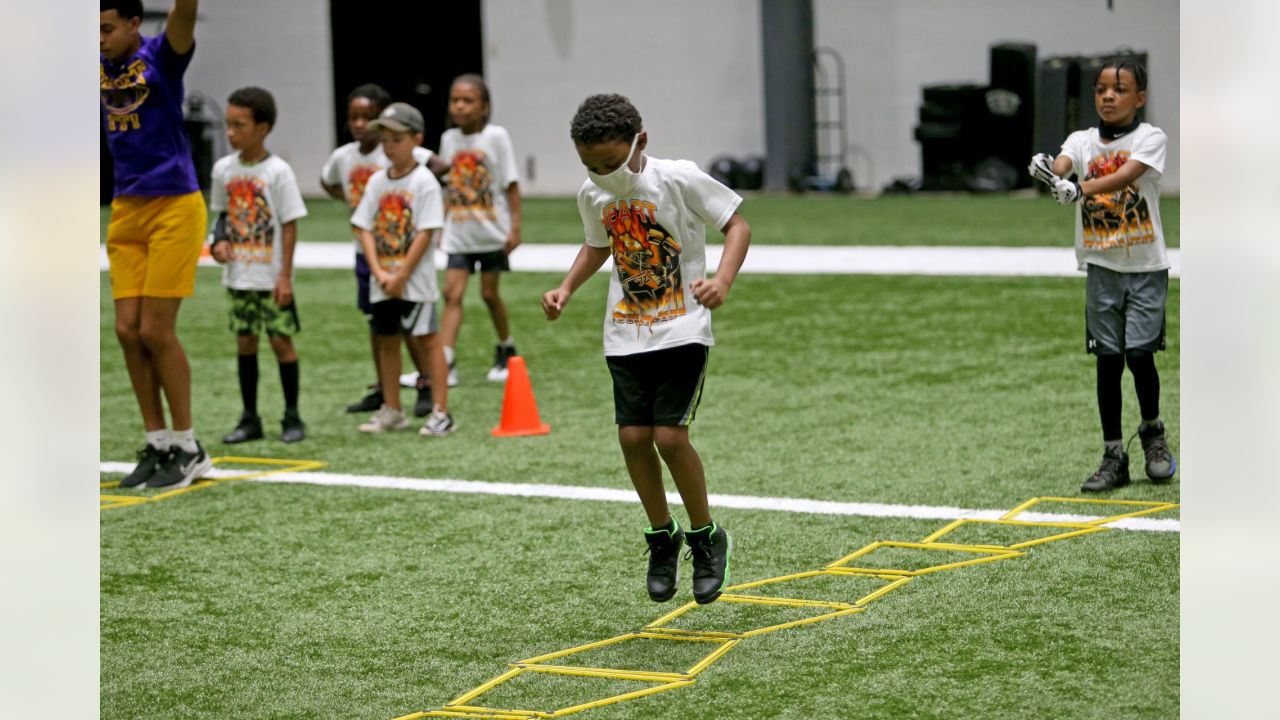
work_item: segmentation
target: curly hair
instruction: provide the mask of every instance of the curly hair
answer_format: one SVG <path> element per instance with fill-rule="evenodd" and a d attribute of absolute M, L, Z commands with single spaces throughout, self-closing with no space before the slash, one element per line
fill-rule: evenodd
<path fill-rule="evenodd" d="M 258 87 L 245 87 L 234 91 L 228 98 L 227 104 L 247 108 L 251 111 L 255 123 L 267 123 L 269 128 L 273 128 L 276 121 L 277 114 L 275 101 L 270 92 Z"/>
<path fill-rule="evenodd" d="M 594 145 L 605 142 L 616 141 L 630 142 L 643 128 L 641 116 L 637 110 L 626 97 L 616 94 L 597 94 L 589 97 L 580 105 L 571 123 L 571 140 L 578 145 Z"/>
<path fill-rule="evenodd" d="M 144 9 L 141 0 L 101 0 L 100 5 L 100 11 L 105 12 L 111 10 L 116 10 L 121 17 L 127 20 L 135 17 L 142 18 L 144 14 Z"/>
<path fill-rule="evenodd" d="M 1138 91 L 1145 91 L 1147 87 L 1147 73 L 1145 67 L 1136 59 L 1126 56 L 1119 56 L 1109 59 L 1100 67 L 1094 81 L 1095 86 L 1102 75 L 1103 71 L 1113 69 L 1117 73 L 1122 70 L 1126 70 L 1132 73 Z"/>

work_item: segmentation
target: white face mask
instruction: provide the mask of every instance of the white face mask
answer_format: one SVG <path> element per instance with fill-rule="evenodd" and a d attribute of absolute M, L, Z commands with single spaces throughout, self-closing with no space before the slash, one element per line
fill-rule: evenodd
<path fill-rule="evenodd" d="M 589 179 L 599 188 L 615 196 L 620 196 L 628 192 L 633 188 L 639 177 L 639 173 L 631 170 L 629 166 L 638 142 L 639 134 L 638 132 L 633 139 L 627 158 L 618 168 L 606 175 L 600 175 L 588 170 Z"/>

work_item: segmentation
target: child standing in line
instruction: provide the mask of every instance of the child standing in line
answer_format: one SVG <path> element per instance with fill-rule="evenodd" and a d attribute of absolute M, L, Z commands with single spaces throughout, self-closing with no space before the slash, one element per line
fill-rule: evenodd
<path fill-rule="evenodd" d="M 1056 159 L 1044 154 L 1035 155 L 1029 168 L 1032 176 L 1048 185 L 1059 204 L 1080 204 L 1075 221 L 1075 247 L 1079 268 L 1086 271 L 1086 351 L 1096 355 L 1096 389 L 1105 449 L 1100 467 L 1080 487 L 1085 492 L 1109 491 L 1130 483 L 1129 457 L 1123 442 L 1121 381 L 1126 361 L 1133 376 L 1142 419 L 1135 435 L 1141 439 L 1147 477 L 1158 484 L 1170 481 L 1178 465 L 1169 448 L 1159 410 L 1160 383 L 1153 354 L 1165 347 L 1165 315 L 1169 267 L 1159 211 L 1160 181 L 1164 167 L 1167 141 L 1164 131 L 1137 119 L 1137 111 L 1146 103 L 1146 68 L 1131 58 L 1117 58 L 1102 65 L 1094 82 L 1095 102 L 1101 126 L 1071 133 Z M 1071 173 L 1083 181 L 1065 179 Z"/>
<path fill-rule="evenodd" d="M 306 429 L 299 412 L 299 364 L 292 338 L 300 329 L 292 282 L 297 220 L 308 214 L 289 163 L 267 151 L 264 143 L 276 120 L 276 107 L 272 94 L 260 88 L 248 87 L 234 91 L 228 99 L 226 122 L 228 142 L 237 152 L 217 160 L 213 168 L 209 210 L 216 214 L 210 254 L 223 266 L 223 285 L 227 287 L 230 304 L 230 329 L 236 334 L 239 383 L 244 411 L 235 429 L 222 440 L 231 445 L 264 437 L 257 405 L 259 335 L 265 330 L 278 362 L 285 404 L 281 440 L 288 443 L 304 440 Z"/>
<path fill-rule="evenodd" d="M 447 366 L 437 338 L 436 304 L 438 297 L 435 266 L 429 258 L 434 237 L 443 224 L 443 208 L 439 183 L 433 175 L 414 158 L 413 151 L 423 140 L 424 122 L 420 111 L 405 103 L 391 103 L 368 128 L 380 130 L 382 146 L 391 166 L 372 175 L 351 222 L 358 229 L 374 283 L 370 283 L 370 327 L 374 334 L 383 403 L 369 421 L 359 426 L 362 432 L 379 433 L 407 428 L 408 422 L 399 404 L 399 378 L 401 370 L 400 335 L 428 362 L 428 378 L 434 378 L 433 407 L 420 431 L 423 436 L 446 436 L 457 429 L 447 409 L 448 383 L 443 381 Z"/>
<path fill-rule="evenodd" d="M 711 345 L 711 311 L 723 305 L 750 244 L 750 225 L 736 212 L 742 198 L 688 161 L 654 159 L 643 154 L 648 139 L 638 112 L 624 96 L 592 95 L 581 104 L 572 122 L 571 136 L 589 177 L 577 195 L 586 241 L 561 285 L 543 295 L 541 304 L 548 319 L 557 319 L 574 292 L 611 256 L 616 268 L 610 282 L 604 332 L 604 355 L 612 377 L 618 435 L 628 472 L 651 524 L 644 532 L 650 554 L 646 585 L 651 599 L 661 603 L 676 595 L 680 546 L 688 539 L 694 567 L 693 594 L 699 604 L 715 601 L 728 581 L 732 541 L 727 531 L 710 517 L 703 465 L 688 436 L 701 397 Z M 666 463 L 686 508 L 692 530 L 684 532 L 669 511 L 662 479 L 662 463 Z M 725 234 L 723 257 L 714 278 L 705 278 L 705 225 L 710 225 Z"/>
<path fill-rule="evenodd" d="M 345 200 L 353 213 L 360 201 L 367 181 L 375 172 L 388 166 L 389 162 L 380 145 L 377 132 L 369 130 L 368 126 L 391 102 L 391 96 L 377 84 L 364 84 L 355 88 L 348 97 L 347 114 L 348 129 L 354 140 L 334 150 L 322 169 L 321 185 L 331 198 Z M 367 319 L 371 312 L 369 297 L 369 267 L 358 233 L 353 232 L 355 245 L 355 270 L 357 285 L 357 306 Z M 416 354 L 418 345 L 409 344 L 410 355 L 418 371 L 417 392 L 414 415 L 423 418 L 430 412 L 432 405 L 426 359 Z M 375 412 L 383 404 L 383 392 L 377 378 L 376 335 L 370 332 L 370 344 L 375 366 L 375 382 L 364 397 L 346 407 L 347 413 Z M 415 161 L 425 165 L 434 155 L 428 148 L 416 147 L 413 151 Z"/>
<path fill-rule="evenodd" d="M 515 155 L 508 131 L 489 122 L 491 107 L 488 86 L 480 75 L 464 74 L 455 79 L 450 89 L 449 114 L 455 127 L 446 130 L 441 139 L 439 158 L 431 163 L 432 169 L 443 174 L 446 208 L 443 247 L 448 254 L 444 289 L 445 305 L 441 332 L 451 385 L 457 385 L 455 347 L 463 312 L 463 296 L 470 276 L 478 267 L 481 274 L 481 296 L 487 307 L 497 335 L 494 362 L 487 375 L 488 381 L 505 382 L 508 360 L 518 354 L 510 331 L 507 309 L 499 293 L 500 273 L 510 271 L 508 256 L 521 243 L 521 204 Z"/>

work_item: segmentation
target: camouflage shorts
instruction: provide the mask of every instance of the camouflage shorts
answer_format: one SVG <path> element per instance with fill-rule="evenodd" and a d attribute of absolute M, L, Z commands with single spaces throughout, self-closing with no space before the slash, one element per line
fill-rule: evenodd
<path fill-rule="evenodd" d="M 239 290 L 227 289 L 230 302 L 229 329 L 239 336 L 260 335 L 263 331 L 272 336 L 290 337 L 300 332 L 300 325 L 296 308 L 296 301 L 285 307 L 280 307 L 272 300 L 272 291 Z"/>

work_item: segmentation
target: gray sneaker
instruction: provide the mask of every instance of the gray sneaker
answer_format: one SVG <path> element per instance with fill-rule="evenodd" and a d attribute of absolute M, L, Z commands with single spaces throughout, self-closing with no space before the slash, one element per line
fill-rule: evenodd
<path fill-rule="evenodd" d="M 147 489 L 176 489 L 186 487 L 209 471 L 214 463 L 197 440 L 195 453 L 188 452 L 176 445 L 171 447 L 167 459 L 146 484 Z"/>
<path fill-rule="evenodd" d="M 155 474 L 168 457 L 170 451 L 157 449 L 149 443 L 137 452 L 137 463 L 134 469 L 119 484 L 119 488 L 133 488 L 144 486 Z"/>
<path fill-rule="evenodd" d="M 418 433 L 425 437 L 441 437 L 446 436 L 456 431 L 457 427 L 450 414 L 441 410 L 437 404 Z"/>
<path fill-rule="evenodd" d="M 1088 492 L 1106 492 L 1130 484 L 1129 465 L 1129 455 L 1122 450 L 1104 450 L 1103 458 L 1098 470 L 1082 484 L 1081 491 Z"/>
<path fill-rule="evenodd" d="M 410 425 L 402 410 L 392 408 L 384 404 L 367 422 L 358 426 L 359 431 L 369 433 L 380 433 L 405 429 Z"/>
<path fill-rule="evenodd" d="M 1158 420 L 1153 424 L 1145 428 L 1141 426 L 1135 435 L 1140 438 L 1141 445 L 1145 456 L 1145 471 L 1148 478 L 1155 483 L 1167 483 L 1175 473 L 1177 468 L 1176 458 L 1169 449 L 1165 436 L 1165 428 L 1162 421 Z M 1133 438 L 1129 440 L 1130 444 Z"/>

